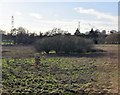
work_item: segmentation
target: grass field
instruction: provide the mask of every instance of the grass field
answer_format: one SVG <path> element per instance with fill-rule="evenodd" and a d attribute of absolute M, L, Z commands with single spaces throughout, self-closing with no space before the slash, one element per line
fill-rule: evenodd
<path fill-rule="evenodd" d="M 54 54 L 44 55 L 41 58 L 41 63 L 37 68 L 34 64 L 34 55 L 36 52 L 32 46 L 3 46 L 2 53 L 3 58 L 2 61 L 2 67 L 3 89 L 3 93 L 8 93 L 12 95 L 17 93 L 29 93 L 39 95 L 44 95 L 48 94 L 53 95 L 57 95 L 61 94 L 66 95 L 91 95 L 95 92 L 95 95 L 108 95 L 105 93 L 111 93 L 111 95 L 113 95 L 113 93 L 118 93 L 118 46 L 116 45 L 96 45 L 95 47 L 103 50 L 106 52 L 94 53 L 87 54 L 71 55 L 58 55 Z M 84 93 L 89 93 L 87 94 Z"/>

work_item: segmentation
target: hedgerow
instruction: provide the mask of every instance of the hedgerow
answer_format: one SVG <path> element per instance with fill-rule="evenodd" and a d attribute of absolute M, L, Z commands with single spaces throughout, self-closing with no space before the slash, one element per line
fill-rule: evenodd
<path fill-rule="evenodd" d="M 49 37 L 45 37 L 39 40 L 35 43 L 35 47 L 38 52 L 44 52 L 49 53 L 51 51 L 55 51 L 57 53 L 78 53 L 90 51 L 93 47 L 93 42 L 91 40 L 76 36 L 61 35 L 57 35 L 55 36 Z"/>

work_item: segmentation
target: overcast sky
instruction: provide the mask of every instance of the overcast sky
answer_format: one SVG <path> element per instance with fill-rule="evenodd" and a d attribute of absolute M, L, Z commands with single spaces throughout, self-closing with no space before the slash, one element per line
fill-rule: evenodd
<path fill-rule="evenodd" d="M 36 33 L 40 32 L 38 31 L 45 32 L 54 28 L 60 28 L 73 34 L 78 26 L 78 21 L 80 21 L 80 31 L 84 33 L 85 32 L 89 31 L 92 28 L 97 29 L 104 30 L 104 29 L 108 31 L 114 29 L 114 30 L 118 30 L 118 3 L 116 2 L 3 2 L 5 3 L 0 3 L 0 29 L 10 31 L 11 27 L 11 16 L 14 16 L 14 27 L 16 28 L 20 26 L 24 27 L 24 28 L 29 30 L 31 32 L 38 32 Z"/>

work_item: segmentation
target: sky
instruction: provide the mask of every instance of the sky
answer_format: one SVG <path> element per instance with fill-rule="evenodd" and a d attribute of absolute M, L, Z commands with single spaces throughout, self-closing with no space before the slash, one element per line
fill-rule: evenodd
<path fill-rule="evenodd" d="M 116 2 L 3 2 L 1 3 L 0 4 L 0 29 L 5 30 L 8 32 L 11 30 L 11 16 L 14 16 L 14 26 L 15 28 L 19 27 L 23 27 L 31 32 L 35 32 L 37 33 L 42 32 L 46 32 L 53 29 L 54 28 L 59 28 L 62 30 L 67 31 L 73 34 L 78 27 L 78 22 L 80 22 L 80 32 L 84 33 L 90 31 L 91 28 L 95 29 L 99 29 L 100 31 L 104 30 L 108 31 L 113 30 L 118 30 L 118 3 Z"/>

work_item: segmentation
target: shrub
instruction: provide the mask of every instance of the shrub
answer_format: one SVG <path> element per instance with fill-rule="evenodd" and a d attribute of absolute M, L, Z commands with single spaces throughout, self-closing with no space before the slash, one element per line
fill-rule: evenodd
<path fill-rule="evenodd" d="M 35 47 L 38 52 L 43 52 L 43 51 L 47 53 L 49 53 L 50 50 L 51 52 L 52 46 L 52 39 L 48 37 L 44 37 L 46 38 L 41 39 L 37 41 L 36 40 Z"/>
<path fill-rule="evenodd" d="M 50 53 L 48 52 L 53 50 L 57 53 L 68 53 L 79 52 L 83 52 L 90 51 L 93 45 L 92 41 L 88 39 L 82 38 L 77 36 L 59 35 L 55 35 L 57 36 L 49 37 L 45 37 L 40 40 L 39 40 L 35 43 L 35 47 L 37 51 L 42 52 Z"/>
<path fill-rule="evenodd" d="M 51 40 L 52 40 L 52 45 L 53 43 L 52 49 L 57 53 L 59 53 L 61 50 L 62 43 L 63 37 L 60 35 L 55 35 L 57 36 L 53 36 Z"/>
<path fill-rule="evenodd" d="M 64 35 L 61 42 L 62 42 L 61 45 L 62 43 L 61 48 L 61 52 L 65 53 L 69 53 L 74 51 L 75 47 L 74 37 L 70 36 Z"/>
<path fill-rule="evenodd" d="M 105 40 L 105 43 L 110 44 L 118 44 L 119 42 L 119 33 L 115 33 L 108 35 Z"/>
<path fill-rule="evenodd" d="M 93 42 L 89 39 L 87 39 L 80 37 L 76 37 L 74 38 L 75 46 L 75 50 L 73 51 L 78 52 L 80 53 L 81 52 L 86 52 L 91 50 L 93 46 Z"/>

